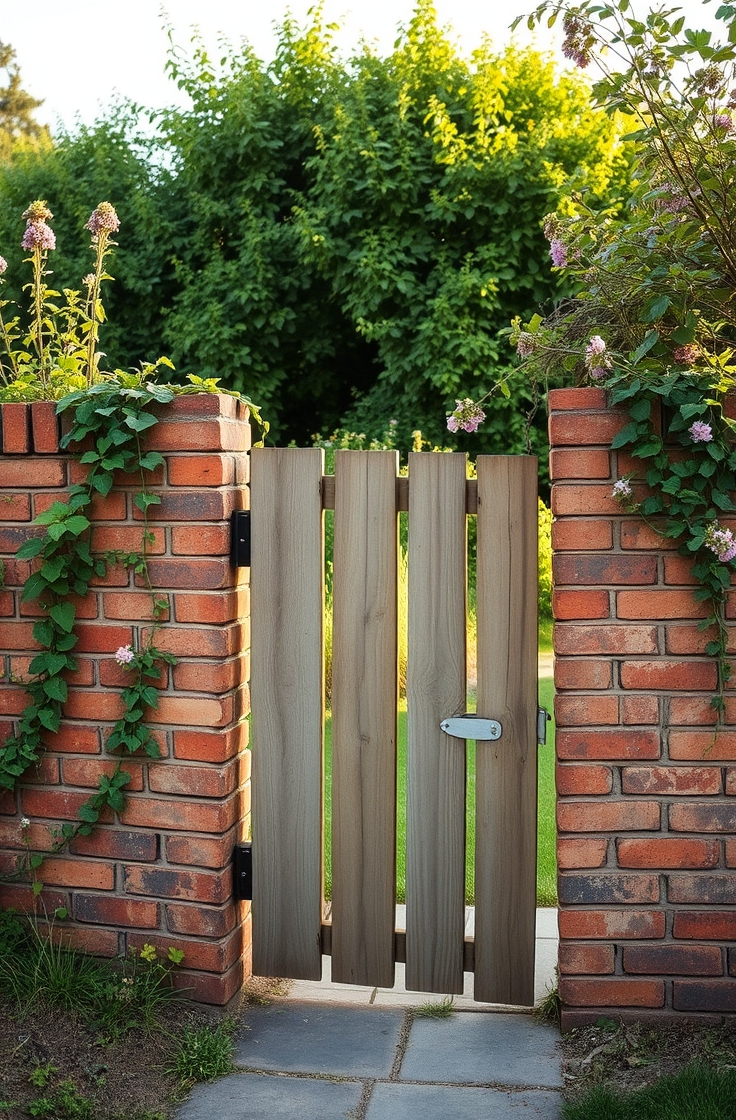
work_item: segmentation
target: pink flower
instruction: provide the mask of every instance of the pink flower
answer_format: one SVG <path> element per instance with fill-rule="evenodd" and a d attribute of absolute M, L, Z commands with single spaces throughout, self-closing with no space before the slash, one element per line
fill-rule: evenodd
<path fill-rule="evenodd" d="M 701 421 L 695 421 L 688 430 L 693 442 L 710 442 L 713 438 L 712 427 L 708 423 Z"/>
<path fill-rule="evenodd" d="M 101 202 L 92 213 L 84 227 L 92 232 L 94 238 L 104 231 L 109 233 L 116 232 L 120 229 L 120 221 L 113 206 L 108 202 Z"/>
<path fill-rule="evenodd" d="M 36 248 L 43 250 L 53 250 L 56 246 L 55 235 L 52 229 L 43 220 L 33 221 L 29 220 L 21 243 L 21 247 L 26 250 L 32 250 Z"/>
<path fill-rule="evenodd" d="M 700 347 L 695 343 L 691 343 L 676 347 L 673 351 L 673 360 L 678 364 L 685 366 L 693 365 L 698 359 L 700 355 Z"/>
<path fill-rule="evenodd" d="M 707 548 L 716 553 L 720 562 L 726 563 L 736 557 L 736 539 L 730 530 L 721 528 L 717 522 L 712 522 L 705 531 L 704 543 Z"/>
<path fill-rule="evenodd" d="M 610 368 L 603 366 L 596 366 L 588 370 L 590 377 L 594 379 L 601 379 L 607 376 L 610 372 Z"/>
<path fill-rule="evenodd" d="M 558 238 L 554 238 L 550 241 L 549 250 L 551 259 L 554 266 L 558 268 L 565 268 L 568 262 L 567 250 L 563 241 Z"/>
<path fill-rule="evenodd" d="M 605 353 L 607 348 L 604 340 L 598 335 L 593 335 L 590 339 L 586 348 L 586 358 L 590 359 L 595 356 Z"/>
<path fill-rule="evenodd" d="M 561 49 L 564 56 L 573 61 L 581 68 L 587 67 L 591 60 L 591 50 L 595 43 L 595 38 L 591 33 L 590 24 L 583 20 L 577 15 L 571 12 L 566 12 L 563 18 L 563 26 L 565 34 Z"/>
<path fill-rule="evenodd" d="M 447 418 L 447 429 L 454 433 L 461 430 L 471 433 L 475 433 L 482 422 L 486 419 L 486 415 L 482 409 L 469 398 L 462 400 L 456 399 L 456 408 Z"/>
<path fill-rule="evenodd" d="M 630 482 L 626 479 L 620 479 L 614 484 L 611 496 L 619 500 L 624 500 L 630 498 L 633 493 Z"/>
<path fill-rule="evenodd" d="M 8 266 L 7 262 L 4 258 L 0 256 L 0 276 L 6 271 Z"/>
<path fill-rule="evenodd" d="M 715 117 L 714 122 L 714 126 L 718 129 L 730 133 L 736 131 L 732 117 L 727 114 L 722 114 Z"/>
<path fill-rule="evenodd" d="M 129 664 L 135 659 L 135 654 L 130 645 L 129 645 L 119 647 L 115 654 L 115 659 L 119 665 L 124 666 Z"/>
<path fill-rule="evenodd" d="M 521 332 L 518 339 L 516 349 L 517 354 L 523 358 L 528 358 L 534 353 L 535 347 L 535 343 L 534 336 L 527 332 Z"/>

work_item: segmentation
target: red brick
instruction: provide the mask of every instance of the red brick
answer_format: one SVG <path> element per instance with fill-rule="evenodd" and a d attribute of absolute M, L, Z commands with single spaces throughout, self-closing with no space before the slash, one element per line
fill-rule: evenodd
<path fill-rule="evenodd" d="M 69 899 L 67 893 L 60 891 L 51 891 L 44 888 L 39 895 L 35 895 L 30 884 L 26 885 L 5 883 L 0 880 L 0 908 L 17 910 L 21 913 L 46 915 L 62 908 L 69 909 Z"/>
<path fill-rule="evenodd" d="M 570 695 L 560 694 L 555 697 L 555 719 L 558 727 L 602 725 L 612 725 L 619 723 L 618 699 L 617 695 Z"/>
<path fill-rule="evenodd" d="M 215 732 L 179 730 L 174 730 L 174 756 L 182 760 L 221 763 L 233 757 L 246 747 L 248 742 L 248 725 L 243 723 L 235 727 Z"/>
<path fill-rule="evenodd" d="M 709 1012 L 736 1012 L 736 981 L 719 980 L 711 981 L 697 981 L 675 980 L 673 986 L 673 1007 L 677 1010 L 688 1012 L 704 1011 Z"/>
<path fill-rule="evenodd" d="M 62 771 L 63 781 L 66 786 L 78 786 L 94 788 L 98 786 L 100 778 L 103 774 L 109 776 L 117 769 L 117 762 L 112 759 L 88 759 L 63 758 L 62 763 Z M 126 792 L 143 790 L 143 774 L 141 762 L 125 761 L 122 765 L 122 770 L 131 775 L 131 779 L 125 787 Z"/>
<path fill-rule="evenodd" d="M 203 972 L 224 973 L 241 957 L 243 949 L 243 929 L 238 927 L 225 938 L 214 942 L 176 938 L 163 934 L 151 935 L 147 933 L 127 933 L 128 950 L 133 949 L 138 953 L 147 944 L 153 944 L 160 958 L 164 959 L 171 947 L 184 953 L 183 968 L 188 964 Z"/>
<path fill-rule="evenodd" d="M 627 584 L 654 584 L 657 578 L 657 560 L 655 556 L 635 554 L 594 553 L 570 555 L 560 554 L 553 556 L 553 569 L 555 586 L 568 585 L 575 587 L 598 584 L 612 585 Z M 647 590 L 646 595 L 650 596 L 655 593 Z"/>
<path fill-rule="evenodd" d="M 560 997 L 563 1003 L 572 1006 L 615 1007 L 664 1007 L 664 982 L 656 980 L 631 980 L 623 978 L 600 980 L 586 978 L 573 980 L 563 976 L 559 984 Z"/>
<path fill-rule="evenodd" d="M 583 387 L 579 388 L 559 389 L 551 389 L 548 394 L 548 407 L 551 412 L 566 410 L 599 410 L 607 408 L 607 400 L 605 390 L 594 387 Z"/>
<path fill-rule="evenodd" d="M 638 520 L 622 520 L 620 528 L 620 541 L 622 549 L 632 549 L 647 550 L 657 552 L 676 549 L 678 546 L 676 541 L 662 536 L 642 521 Z"/>
<path fill-rule="evenodd" d="M 249 588 L 240 588 L 235 590 L 209 592 L 205 594 L 196 594 L 175 593 L 174 598 L 174 611 L 177 622 L 198 623 L 223 623 L 246 617 L 249 613 Z"/>
<path fill-rule="evenodd" d="M 5 557 L 3 561 L 5 566 L 4 577 L 4 583 L 7 588 L 17 587 L 22 587 L 30 574 L 31 569 L 30 562 L 18 560 L 13 558 Z M 0 466 L 2 462 L 0 459 Z"/>
<path fill-rule="evenodd" d="M 118 957 L 120 952 L 118 931 L 114 930 L 86 927 L 71 927 L 65 924 L 56 924 L 52 927 L 39 923 L 39 929 L 42 934 L 50 936 L 56 942 L 84 953 L 110 958 Z"/>
<path fill-rule="evenodd" d="M 560 937 L 566 939 L 636 940 L 662 938 L 665 932 L 665 914 L 659 910 L 638 910 L 629 908 L 622 910 L 597 910 L 561 909 L 558 917 Z"/>
<path fill-rule="evenodd" d="M 197 836 L 177 835 L 166 836 L 165 841 L 166 860 L 170 864 L 180 864 L 217 869 L 225 868 L 230 864 L 236 839 L 236 829 L 232 830 L 220 837 L 213 838 Z"/>
<path fill-rule="evenodd" d="M 712 868 L 717 866 L 720 858 L 720 842 L 700 839 L 660 838 L 626 839 L 617 841 L 617 856 L 619 866 L 627 868 Z"/>
<path fill-rule="evenodd" d="M 577 871 L 564 871 L 558 878 L 558 893 L 560 905 L 602 905 L 640 903 L 656 903 L 660 901 L 659 875 L 616 874 L 608 871 L 601 874 L 581 873 Z"/>
<path fill-rule="evenodd" d="M 197 394 L 178 395 L 166 406 L 160 420 L 159 429 L 172 423 L 180 423 L 185 420 L 198 421 L 204 418 L 220 417 L 232 420 L 237 419 L 243 420 L 246 416 L 241 407 L 242 402 L 227 394 Z"/>
<path fill-rule="evenodd" d="M 205 904 L 220 904 L 228 901 L 232 894 L 232 872 L 209 873 L 187 870 L 143 866 L 135 864 L 124 867 L 124 889 L 127 894 L 146 895 L 156 898 L 187 900 Z"/>
<path fill-rule="evenodd" d="M 187 936 L 206 937 L 224 937 L 235 927 L 237 920 L 237 911 L 232 902 L 217 908 L 212 907 L 178 904 L 171 903 L 164 906 L 167 927 L 170 932 Z"/>
<path fill-rule="evenodd" d="M 571 446 L 584 447 L 592 445 L 610 445 L 613 438 L 623 427 L 627 421 L 626 414 L 621 411 L 608 410 L 600 412 L 590 412 L 586 410 L 585 413 L 576 412 L 564 413 L 552 412 L 549 418 L 549 438 L 552 447 Z"/>
<path fill-rule="evenodd" d="M 668 877 L 668 898 L 670 902 L 701 905 L 730 905 L 736 903 L 736 875 L 727 873 L 716 873 L 710 872 L 706 874 L 673 874 Z"/>
<path fill-rule="evenodd" d="M 167 461 L 168 479 L 169 485 L 191 487 L 210 486 L 214 487 L 232 485 L 236 482 L 234 457 L 230 455 L 204 454 L 193 455 L 170 455 Z"/>
<path fill-rule="evenodd" d="M 718 794 L 722 793 L 721 767 L 709 766 L 705 767 L 686 767 L 658 766 L 656 767 L 623 767 L 622 772 L 622 789 L 625 794 L 674 795 L 697 795 Z"/>
<path fill-rule="evenodd" d="M 612 771 L 610 767 L 589 764 L 583 765 L 558 764 L 556 768 L 556 784 L 558 793 L 562 796 L 587 794 L 592 795 L 604 795 L 610 793 L 612 789 Z"/>
<path fill-rule="evenodd" d="M 245 975 L 243 960 L 238 960 L 229 971 L 221 975 L 203 972 L 191 972 L 184 970 L 174 971 L 172 978 L 174 988 L 184 991 L 188 1000 L 216 1006 L 226 1006 L 241 990 Z"/>
<path fill-rule="evenodd" d="M 599 801 L 560 801 L 557 806 L 558 827 L 561 832 L 608 832 L 656 830 L 660 828 L 660 805 L 656 802 L 634 801 L 613 801 L 605 802 Z"/>
<path fill-rule="evenodd" d="M 0 617 L 4 617 L 7 618 L 13 616 L 15 612 L 15 597 L 13 592 L 0 590 Z"/>
<path fill-rule="evenodd" d="M 700 582 L 692 575 L 693 560 L 679 556 L 665 556 L 664 561 L 664 584 L 673 585 L 678 584 L 695 586 Z M 688 614 L 693 618 L 692 612 L 683 612 L 683 618 Z"/>
<path fill-rule="evenodd" d="M 20 715 L 28 705 L 30 701 L 28 693 L 22 688 L 5 686 L 0 691 L 0 715 Z"/>
<path fill-rule="evenodd" d="M 697 661 L 675 661 L 661 658 L 655 661 L 623 661 L 620 670 L 622 687 L 628 689 L 649 689 L 714 690 L 717 685 L 717 668 L 713 662 Z"/>
<path fill-rule="evenodd" d="M 597 731 L 582 730 L 578 731 L 558 731 L 556 735 L 557 754 L 560 759 L 599 759 L 604 760 L 657 759 L 660 753 L 660 743 L 659 734 L 652 730 L 619 730 Z"/>
<path fill-rule="evenodd" d="M 0 814 L 5 815 L 15 815 L 16 811 L 16 804 L 15 793 L 10 790 L 0 790 Z"/>
<path fill-rule="evenodd" d="M 562 942 L 559 947 L 559 972 L 564 975 L 577 974 L 589 974 L 596 975 L 613 974 L 615 965 L 615 957 L 613 945 L 569 943 Z"/>
<path fill-rule="evenodd" d="M 108 564 L 107 570 L 105 576 L 94 576 L 91 580 L 91 586 L 98 587 L 126 587 L 130 585 L 132 578 L 132 573 L 121 564 Z"/>
<path fill-rule="evenodd" d="M 149 621 L 153 620 L 154 606 L 150 592 L 115 592 L 107 591 L 102 594 L 104 616 L 109 619 L 122 620 L 140 620 Z M 162 622 L 168 618 L 168 610 L 159 617 Z M 157 596 L 157 598 L 164 598 L 164 596 Z"/>
<path fill-rule="evenodd" d="M 181 525 L 172 527 L 171 536 L 172 543 L 171 550 L 174 555 L 203 556 L 229 556 L 231 531 L 228 522 L 216 525 Z"/>
<path fill-rule="evenodd" d="M 177 765 L 171 762 L 163 764 L 149 764 L 149 786 L 151 791 L 176 795 L 221 798 L 227 796 L 236 788 L 238 776 L 237 765 L 234 761 L 221 768 Z"/>
<path fill-rule="evenodd" d="M 1 457 L 0 462 L 0 488 L 19 488 L 27 490 L 49 486 L 54 487 L 63 487 L 66 483 L 65 460 L 57 458 L 12 459 L 8 457 Z"/>
<path fill-rule="evenodd" d="M 24 775 L 25 782 L 30 784 L 59 785 L 59 760 L 44 754 L 40 759 L 28 769 Z"/>
<path fill-rule="evenodd" d="M 563 689 L 609 689 L 612 684 L 612 666 L 610 661 L 559 658 L 555 659 L 554 673 L 555 677 L 555 686 L 558 690 Z"/>
<path fill-rule="evenodd" d="M 4 402 L 1 407 L 2 423 L 2 454 L 21 454 L 28 453 L 31 449 L 30 416 L 30 409 L 27 404 L 18 402 Z"/>
<path fill-rule="evenodd" d="M 74 605 L 77 619 L 90 620 L 98 617 L 98 606 L 96 594 L 90 593 L 83 597 L 72 594 L 68 596 L 68 601 Z M 37 601 L 22 604 L 20 610 L 21 615 L 41 616 L 46 613 L 39 605 Z"/>
<path fill-rule="evenodd" d="M 689 760 L 714 762 L 736 760 L 736 732 L 715 731 L 689 731 L 671 730 L 669 737 L 669 755 L 672 760 L 685 761 Z"/>
<path fill-rule="evenodd" d="M 207 419 L 194 422 L 171 422 L 161 423 L 146 433 L 143 443 L 146 450 L 171 451 L 194 451 L 198 452 L 217 451 L 248 451 L 250 444 L 250 434 L 248 426 L 236 421 L 224 419 Z"/>
<path fill-rule="evenodd" d="M 44 528 L 24 525 L 4 525 L 0 522 L 0 553 L 7 554 L 15 554 L 25 542 L 32 538 L 37 538 L 43 535 Z"/>
<path fill-rule="evenodd" d="M 100 653 L 113 654 L 115 649 L 133 643 L 133 630 L 131 626 L 122 626 L 111 623 L 98 622 L 87 624 L 82 623 L 75 628 L 79 639 L 74 651 L 76 653 Z"/>
<path fill-rule="evenodd" d="M 158 724 L 185 725 L 196 727 L 214 727 L 223 726 L 233 721 L 235 709 L 234 698 L 230 693 L 220 698 L 203 697 L 199 698 L 176 696 L 161 696 L 156 711 L 150 718 Z"/>
<path fill-rule="evenodd" d="M 144 862 L 152 862 L 158 857 L 157 835 L 152 832 L 135 832 L 96 827 L 88 837 L 79 835 L 70 843 L 70 851 L 76 854 L 101 857 L 118 860 L 136 860 Z"/>
<path fill-rule="evenodd" d="M 21 819 L 16 816 L 0 820 L 0 850 L 20 850 L 28 847 L 34 851 L 50 851 L 54 845 L 55 841 L 47 825 L 33 822 L 26 828 L 21 828 Z"/>
<path fill-rule="evenodd" d="M 128 514 L 128 498 L 125 492 L 115 489 L 105 496 L 96 495 L 87 514 L 91 521 L 120 521 L 125 520 Z"/>
<path fill-rule="evenodd" d="M 557 862 L 560 870 L 584 868 L 595 868 L 604 866 L 606 861 L 608 842 L 605 838 L 585 839 L 557 838 Z"/>
<path fill-rule="evenodd" d="M 24 521 L 29 521 L 31 517 L 31 510 L 30 495 L 27 493 L 5 493 L 0 500 L 0 512 L 3 522 Z"/>
<path fill-rule="evenodd" d="M 50 819 L 75 820 L 78 816 L 79 809 L 89 798 L 89 792 L 79 793 L 62 790 L 47 790 L 27 788 L 21 791 L 22 812 L 24 816 Z M 101 822 L 110 823 L 112 819 L 112 815 L 109 809 L 102 809 L 100 817 Z"/>
<path fill-rule="evenodd" d="M 624 695 L 621 699 L 621 707 L 622 721 L 624 725 L 641 724 L 659 724 L 659 701 L 656 696 L 644 695 Z"/>
<path fill-rule="evenodd" d="M 671 696 L 669 702 L 669 726 L 682 725 L 699 726 L 713 724 L 717 721 L 717 713 L 709 697 L 701 696 Z M 736 723 L 736 698 L 727 696 L 724 717 L 726 723 Z"/>
<path fill-rule="evenodd" d="M 95 525 L 92 532 L 92 549 L 98 552 L 116 551 L 130 553 L 141 553 L 143 549 L 143 530 L 141 526 Z M 150 527 L 149 532 L 153 538 L 146 543 L 146 551 L 148 555 L 163 554 L 166 550 L 165 530 L 161 527 Z"/>
<path fill-rule="evenodd" d="M 551 509 L 555 517 L 600 516 L 608 514 L 620 514 L 620 506 L 617 500 L 612 497 L 612 487 L 610 483 L 603 485 L 594 483 L 584 484 L 572 484 L 554 483 L 551 493 Z"/>
<path fill-rule="evenodd" d="M 711 802 L 702 803 L 692 802 L 683 804 L 674 803 L 669 808 L 669 828 L 674 831 L 699 832 L 736 832 L 736 803 Z"/>
<path fill-rule="evenodd" d="M 555 590 L 552 597 L 553 615 L 556 620 L 589 619 L 609 618 L 610 610 L 610 600 L 609 593 L 603 590 L 583 591 L 566 590 L 561 591 Z"/>
<path fill-rule="evenodd" d="M 238 793 L 223 801 L 196 802 L 169 798 L 145 798 L 134 794 L 127 799 L 125 807 L 119 817 L 124 825 L 210 833 L 223 833 L 231 827 L 239 816 L 242 798 Z"/>
<path fill-rule="evenodd" d="M 611 520 L 602 520 L 571 518 L 560 518 L 553 522 L 552 529 L 552 543 L 555 551 L 581 550 L 585 551 L 609 549 L 613 547 L 613 526 Z"/>
<path fill-rule="evenodd" d="M 232 586 L 237 574 L 227 558 L 196 559 L 177 559 L 151 559 L 148 563 L 148 576 L 153 587 L 168 589 L 218 589 Z M 138 586 L 144 586 L 143 576 L 136 576 L 135 581 Z"/>
<path fill-rule="evenodd" d="M 725 841 L 725 858 L 726 866 L 730 868 L 736 867 L 736 839 L 728 838 Z"/>
<path fill-rule="evenodd" d="M 240 496 L 232 487 L 220 490 L 208 489 L 173 491 L 162 491 L 160 495 L 161 502 L 149 508 L 149 520 L 170 522 L 174 521 L 193 522 L 218 522 L 228 520 L 233 510 L 239 508 Z M 143 520 L 143 513 L 135 506 L 133 514 L 135 520 Z"/>
<path fill-rule="evenodd" d="M 31 404 L 31 415 L 33 446 L 36 453 L 58 453 L 59 447 L 60 427 L 59 418 L 56 414 L 56 404 L 52 401 L 36 401 Z"/>
<path fill-rule="evenodd" d="M 571 623 L 556 623 L 554 630 L 554 646 L 556 655 L 590 655 L 653 654 L 658 653 L 657 632 L 655 626 L 617 625 L 586 625 Z"/>
<path fill-rule="evenodd" d="M 45 732 L 45 743 L 48 749 L 57 752 L 96 754 L 100 752 L 99 729 L 88 725 L 77 725 L 65 720 L 56 733 Z"/>
<path fill-rule="evenodd" d="M 723 967 L 721 949 L 714 946 L 667 945 L 634 945 L 623 947 L 623 963 L 624 971 L 631 974 L 698 975 L 722 975 Z"/>
<path fill-rule="evenodd" d="M 234 623 L 218 627 L 175 628 L 167 627 L 157 633 L 155 643 L 157 648 L 171 653 L 178 657 L 226 657 L 239 653 L 249 645 L 249 629 L 246 623 Z M 105 651 L 114 650 L 118 646 L 106 645 Z M 126 640 L 117 644 L 126 644 Z M 127 642 L 133 640 L 128 637 Z"/>
<path fill-rule="evenodd" d="M 182 662 L 173 667 L 173 675 L 174 687 L 180 691 L 199 691 L 214 694 L 221 694 L 227 692 L 241 684 L 247 677 L 248 660 L 245 656 L 222 661 L 212 662 Z"/>
<path fill-rule="evenodd" d="M 100 659 L 98 665 L 99 683 L 104 686 L 125 688 L 130 684 L 132 679 L 130 670 L 120 665 L 113 659 Z M 158 677 L 147 678 L 147 682 L 152 684 L 159 689 L 163 689 L 167 687 L 169 675 L 169 669 L 167 665 L 161 663 L 158 668 Z"/>
<path fill-rule="evenodd" d="M 696 603 L 690 590 L 649 590 L 645 592 L 633 591 L 619 591 L 616 596 L 616 609 L 618 618 L 635 620 L 654 619 L 704 618 L 707 613 L 707 605 Z"/>
<path fill-rule="evenodd" d="M 551 451 L 549 458 L 550 476 L 553 480 L 566 479 L 608 479 L 611 475 L 610 452 L 603 450 L 562 450 L 558 449 Z"/>
<path fill-rule="evenodd" d="M 44 884 L 55 885 L 71 888 L 83 888 L 109 890 L 114 888 L 114 870 L 112 866 L 99 860 L 80 860 L 46 857 L 39 873 Z"/>
<path fill-rule="evenodd" d="M 104 720 L 115 721 L 121 718 L 124 708 L 122 697 L 117 693 L 105 693 L 97 690 L 93 692 L 72 690 L 69 694 L 68 698 L 63 707 L 64 714 L 68 718 L 75 719 Z"/>
<path fill-rule="evenodd" d="M 736 937 L 736 911 L 719 912 L 711 910 L 705 912 L 683 911 L 674 914 L 673 935 L 676 938 L 700 940 L 733 941 Z"/>
<path fill-rule="evenodd" d="M 154 929 L 159 926 L 159 905 L 152 901 L 80 894 L 76 894 L 73 903 L 73 916 L 75 920 L 95 924 Z"/>

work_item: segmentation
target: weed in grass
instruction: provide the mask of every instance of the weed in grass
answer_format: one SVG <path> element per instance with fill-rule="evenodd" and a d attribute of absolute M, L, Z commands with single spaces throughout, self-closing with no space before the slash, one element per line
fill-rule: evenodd
<path fill-rule="evenodd" d="M 9 1112 L 13 1106 L 13 1102 L 4 1101 L 0 1101 L 0 1113 Z"/>
<path fill-rule="evenodd" d="M 55 1091 L 47 1097 L 40 1098 L 28 1106 L 28 1110 L 31 1116 L 41 1118 L 41 1120 L 95 1120 L 93 1103 L 80 1094 L 71 1080 L 65 1080 L 60 1083 Z"/>
<path fill-rule="evenodd" d="M 563 1106 L 563 1120 L 732 1120 L 736 1113 L 736 1074 L 732 1071 L 719 1072 L 694 1063 L 675 1076 L 665 1076 L 653 1084 L 624 1095 L 617 1095 L 608 1087 L 596 1086 L 578 1101 Z"/>
<path fill-rule="evenodd" d="M 36 1088 L 45 1089 L 52 1078 L 54 1074 L 58 1072 L 58 1067 L 49 1062 L 43 1065 L 38 1065 L 31 1073 L 29 1077 L 29 1082 Z"/>
<path fill-rule="evenodd" d="M 453 996 L 448 996 L 440 1001 L 428 1001 L 416 1008 L 414 1012 L 414 1018 L 441 1019 L 448 1018 L 453 1012 L 455 1002 Z"/>
<path fill-rule="evenodd" d="M 48 937 L 35 923 L 29 923 L 22 939 L 17 941 L 13 953 L 0 955 L 0 993 L 15 1001 L 20 1008 L 27 1008 L 40 1003 L 67 1013 L 93 1001 L 104 981 L 106 966 L 92 957 L 71 950 L 55 939 L 52 921 Z"/>
<path fill-rule="evenodd" d="M 235 1020 L 227 1018 L 215 1027 L 205 1026 L 195 1030 L 185 1030 L 181 1038 L 172 1063 L 167 1072 L 176 1076 L 184 1085 L 199 1082 L 208 1082 L 233 1070 L 233 1058 L 234 1048 L 233 1035 L 236 1028 Z"/>
<path fill-rule="evenodd" d="M 545 993 L 536 1005 L 534 1009 L 535 1018 L 543 1022 L 559 1025 L 561 1014 L 561 1002 L 559 994 L 559 971 L 557 967 L 555 969 L 555 984 L 551 987 L 547 986 Z"/>

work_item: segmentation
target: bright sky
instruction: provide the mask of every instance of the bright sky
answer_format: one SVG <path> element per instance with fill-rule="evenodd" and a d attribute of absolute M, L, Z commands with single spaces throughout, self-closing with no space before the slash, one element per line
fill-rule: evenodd
<path fill-rule="evenodd" d="M 168 41 L 163 29 L 162 7 L 167 11 L 178 45 L 187 46 L 192 25 L 198 25 L 215 58 L 220 35 L 236 43 L 246 37 L 261 57 L 271 59 L 274 47 L 273 23 L 280 22 L 288 7 L 301 24 L 314 0 L 163 0 L 126 0 L 121 5 L 100 0 L 33 0 L 31 4 L 5 3 L 0 14 L 0 40 L 15 47 L 24 87 L 34 96 L 45 101 L 36 118 L 53 126 L 59 121 L 72 126 L 76 116 L 89 123 L 117 92 L 151 108 L 178 101 L 178 91 L 163 73 Z M 464 52 L 470 52 L 487 32 L 499 47 L 510 40 L 509 26 L 515 16 L 532 11 L 538 0 L 435 0 L 440 22 L 452 27 Z M 326 20 L 340 22 L 344 29 L 338 41 L 347 50 L 363 37 L 377 43 L 382 52 L 391 50 L 399 24 L 408 23 L 413 9 L 412 0 L 324 0 Z M 716 2 L 703 9 L 700 0 L 681 0 L 690 26 L 711 25 Z M 539 32 L 537 42 L 541 47 L 554 46 L 552 32 Z M 634 0 L 634 7 L 641 13 L 650 6 L 642 0 Z M 516 36 L 528 40 L 528 33 L 519 29 Z"/>

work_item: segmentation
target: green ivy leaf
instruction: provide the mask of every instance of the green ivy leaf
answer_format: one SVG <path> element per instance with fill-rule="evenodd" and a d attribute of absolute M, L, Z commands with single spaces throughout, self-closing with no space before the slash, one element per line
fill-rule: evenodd
<path fill-rule="evenodd" d="M 76 614 L 76 609 L 72 603 L 67 602 L 63 602 L 54 605 L 49 612 L 50 617 L 54 620 L 61 629 L 68 633 L 72 630 Z"/>

